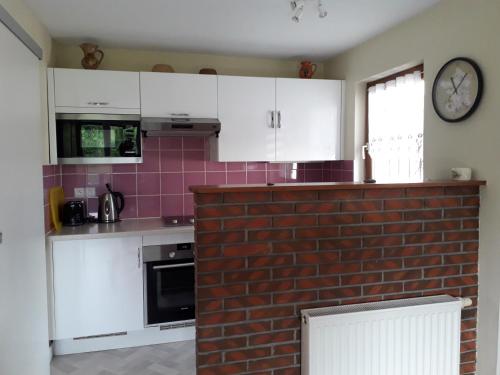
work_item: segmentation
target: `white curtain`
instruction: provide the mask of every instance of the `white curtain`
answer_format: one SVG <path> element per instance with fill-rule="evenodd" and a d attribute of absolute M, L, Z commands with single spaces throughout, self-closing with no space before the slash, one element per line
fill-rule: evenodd
<path fill-rule="evenodd" d="M 424 82 L 421 72 L 415 72 L 385 83 L 370 87 L 368 92 L 369 108 L 369 149 L 372 160 L 372 170 L 373 178 L 379 182 L 408 182 L 423 181 L 423 126 L 424 104 Z"/>

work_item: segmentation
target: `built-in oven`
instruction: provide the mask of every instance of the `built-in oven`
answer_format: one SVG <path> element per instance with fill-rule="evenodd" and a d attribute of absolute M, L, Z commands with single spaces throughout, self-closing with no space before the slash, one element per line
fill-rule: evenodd
<path fill-rule="evenodd" d="M 86 114 L 60 113 L 56 115 L 57 160 L 59 164 L 102 164 L 125 163 L 142 163 L 142 148 L 141 123 L 139 115 Z"/>
<path fill-rule="evenodd" d="M 194 247 L 193 243 L 150 246 L 143 246 L 145 305 L 145 325 L 150 326 L 176 322 L 192 322 L 195 317 L 195 290 Z"/>

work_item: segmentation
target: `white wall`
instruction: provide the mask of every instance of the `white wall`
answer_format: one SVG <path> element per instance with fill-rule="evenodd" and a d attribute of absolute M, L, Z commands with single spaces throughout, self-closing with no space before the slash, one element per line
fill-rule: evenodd
<path fill-rule="evenodd" d="M 424 62 L 425 66 L 426 87 L 424 139 L 424 174 L 426 178 L 437 179 L 449 178 L 449 168 L 465 166 L 474 168 L 474 178 L 487 180 L 488 186 L 483 188 L 480 221 L 480 258 L 479 347 L 478 352 L 480 373 L 486 375 L 494 374 L 496 370 L 497 340 L 500 293 L 500 125 L 500 48 L 498 42 L 500 31 L 500 0 L 442 0 L 439 4 L 424 13 L 341 55 L 334 58 L 325 64 L 325 74 L 328 78 L 347 79 L 347 125 L 348 129 L 347 158 L 355 156 L 359 160 L 359 139 L 362 135 L 364 96 L 363 82 L 391 69 Z M 484 71 L 485 89 L 483 100 L 477 112 L 469 119 L 457 125 L 449 125 L 440 120 L 433 110 L 431 99 L 432 82 L 441 66 L 450 59 L 459 56 L 465 56 L 475 59 Z"/>
<path fill-rule="evenodd" d="M 3 242 L 0 246 L 0 294 L 2 298 L 0 310 L 0 375 L 32 374 L 49 375 L 50 351 L 48 337 L 48 325 L 43 206 L 42 171 L 44 133 L 47 129 L 45 75 L 46 67 L 51 55 L 51 40 L 48 33 L 21 0 L 0 0 L 0 3 L 43 48 L 45 57 L 42 63 L 2 25 L 0 25 L 0 45 L 2 49 L 0 56 L 0 106 L 2 134 L 0 138 L 0 174 L 3 179 L 0 185 L 0 230 L 3 234 Z"/>

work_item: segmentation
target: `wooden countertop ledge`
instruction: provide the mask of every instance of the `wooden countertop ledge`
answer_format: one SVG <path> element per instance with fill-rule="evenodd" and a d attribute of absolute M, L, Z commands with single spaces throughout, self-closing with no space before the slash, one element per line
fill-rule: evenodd
<path fill-rule="evenodd" d="M 308 191 L 312 190 L 316 191 L 325 190 L 356 190 L 379 189 L 392 189 L 415 188 L 444 187 L 455 187 L 482 186 L 486 185 L 486 181 L 476 180 L 464 181 L 448 180 L 436 181 L 431 181 L 407 183 L 372 183 L 374 184 L 359 182 L 317 183 L 293 183 L 267 184 L 235 185 L 209 185 L 191 186 L 190 191 L 196 194 L 206 194 L 230 192 L 252 192 L 275 191 Z"/>

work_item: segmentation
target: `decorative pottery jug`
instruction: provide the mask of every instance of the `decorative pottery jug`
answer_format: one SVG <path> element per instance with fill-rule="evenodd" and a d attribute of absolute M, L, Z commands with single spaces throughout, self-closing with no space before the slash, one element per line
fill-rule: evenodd
<path fill-rule="evenodd" d="M 102 61 L 104 57 L 104 52 L 99 49 L 97 45 L 89 43 L 84 43 L 80 45 L 80 47 L 85 55 L 81 61 L 82 65 L 85 69 L 97 69 Z"/>
<path fill-rule="evenodd" d="M 309 61 L 305 61 L 301 62 L 301 67 L 299 71 L 299 74 L 300 78 L 310 79 L 314 75 L 315 71 L 316 73 L 317 65 Z"/>

